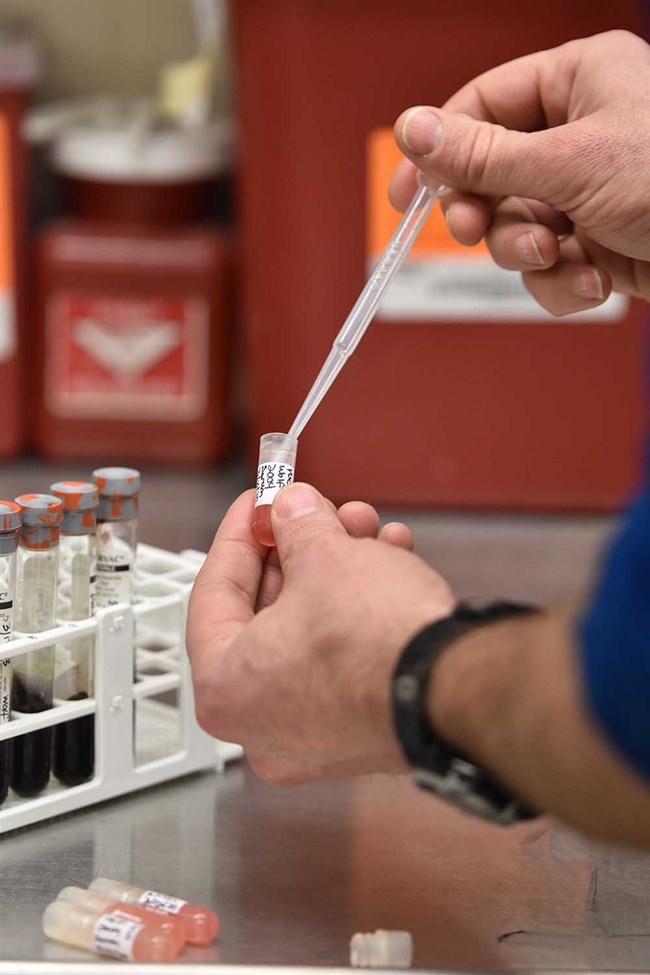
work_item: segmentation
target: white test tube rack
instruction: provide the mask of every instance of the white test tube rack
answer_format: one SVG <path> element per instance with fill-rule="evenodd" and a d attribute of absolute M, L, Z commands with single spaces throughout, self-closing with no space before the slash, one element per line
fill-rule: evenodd
<path fill-rule="evenodd" d="M 63 786 L 52 775 L 45 791 L 33 799 L 16 796 L 12 791 L 0 809 L 0 829 L 3 833 L 204 769 L 222 771 L 227 761 L 242 757 L 241 747 L 217 741 L 201 730 L 196 721 L 190 671 L 185 649 L 185 627 L 190 590 L 205 555 L 190 550 L 178 554 L 139 544 L 135 602 L 100 610 L 93 619 L 67 622 L 35 635 L 16 634 L 12 642 L 0 645 L 0 659 L 16 657 L 76 637 L 94 635 L 94 696 L 78 701 L 56 700 L 53 708 L 35 714 L 12 713 L 12 720 L 0 726 L 0 741 L 88 715 L 94 715 L 95 739 L 95 769 L 93 778 L 77 786 Z"/>

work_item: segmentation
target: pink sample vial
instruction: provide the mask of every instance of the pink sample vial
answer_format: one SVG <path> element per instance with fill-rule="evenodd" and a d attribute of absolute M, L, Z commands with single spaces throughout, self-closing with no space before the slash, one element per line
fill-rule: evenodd
<path fill-rule="evenodd" d="M 157 928 L 169 934 L 175 942 L 178 952 L 182 950 L 187 940 L 187 924 L 182 917 L 169 915 L 135 904 L 126 904 L 120 901 L 106 897 L 96 892 L 73 886 L 67 886 L 60 891 L 57 899 L 70 903 L 87 911 L 114 914 L 129 918 L 152 928 Z"/>
<path fill-rule="evenodd" d="M 219 928 L 219 921 L 217 915 L 209 909 L 163 893 L 134 886 L 107 878 L 96 878 L 89 886 L 89 890 L 97 892 L 108 898 L 130 904 L 137 904 L 150 909 L 183 918 L 187 925 L 187 940 L 194 945 L 208 945 L 215 937 Z"/>
<path fill-rule="evenodd" d="M 287 434 L 275 432 L 263 435 L 260 440 L 260 449 L 257 474 L 255 506 L 252 526 L 255 539 L 261 544 L 271 548 L 275 543 L 271 523 L 271 511 L 273 500 L 279 491 L 294 480 L 296 458 L 298 443 L 297 439 Z"/>
<path fill-rule="evenodd" d="M 178 957 L 179 951 L 175 942 L 169 933 L 146 925 L 134 919 L 117 914 L 85 910 L 68 902 L 57 900 L 48 905 L 43 915 L 42 923 L 43 931 L 49 938 L 102 955 L 124 961 L 145 962 L 172 962 Z"/>

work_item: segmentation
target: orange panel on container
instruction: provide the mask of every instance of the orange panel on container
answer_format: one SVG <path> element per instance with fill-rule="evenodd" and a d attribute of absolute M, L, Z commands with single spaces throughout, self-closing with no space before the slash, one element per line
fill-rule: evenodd
<path fill-rule="evenodd" d="M 20 378 L 17 354 L 18 341 L 17 328 L 17 298 L 15 261 L 19 239 L 19 228 L 17 224 L 16 181 L 14 177 L 12 138 L 16 135 L 12 131 L 10 117 L 2 113 L 2 98 L 0 95 L 0 411 L 2 418 L 0 425 L 0 456 L 12 455 L 19 444 L 21 411 L 19 405 Z"/>
<path fill-rule="evenodd" d="M 440 104 L 469 78 L 501 61 L 613 27 L 643 30 L 637 3 L 548 1 L 542 18 L 534 8 L 503 2 L 450 5 L 422 0 L 359 0 L 352 5 L 346 0 L 238 0 L 232 5 L 238 37 L 241 129 L 241 211 L 244 233 L 244 305 L 252 413 L 250 457 L 257 458 L 257 440 L 264 431 L 287 430 L 365 279 L 370 259 L 384 244 L 395 216 L 382 204 L 393 159 L 384 129 L 410 104 Z M 400 285 L 392 289 L 381 313 L 301 437 L 296 473 L 338 500 L 360 496 L 375 502 L 523 508 L 605 508 L 619 503 L 635 479 L 643 412 L 641 351 L 643 306 L 614 307 L 608 317 L 591 320 L 535 318 L 519 292 L 518 276 L 494 279 L 483 247 L 462 254 L 448 237 L 439 214 L 425 230 Z"/>

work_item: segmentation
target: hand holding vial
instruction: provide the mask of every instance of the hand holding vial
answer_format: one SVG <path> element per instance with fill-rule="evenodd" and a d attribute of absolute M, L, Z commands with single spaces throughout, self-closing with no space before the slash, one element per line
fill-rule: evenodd
<path fill-rule="evenodd" d="M 269 555 L 252 534 L 254 492 L 246 492 L 230 507 L 192 592 L 187 633 L 199 722 L 211 735 L 243 744 L 253 769 L 267 781 L 287 785 L 319 777 L 405 768 L 389 721 L 389 677 L 400 650 L 421 625 L 450 613 L 454 599 L 442 578 L 409 550 L 413 541 L 405 525 L 387 526 L 378 538 L 379 519 L 371 507 L 360 503 L 347 504 L 339 512 L 311 486 L 298 483 L 284 488 L 273 502 L 271 517 L 277 549 Z"/>

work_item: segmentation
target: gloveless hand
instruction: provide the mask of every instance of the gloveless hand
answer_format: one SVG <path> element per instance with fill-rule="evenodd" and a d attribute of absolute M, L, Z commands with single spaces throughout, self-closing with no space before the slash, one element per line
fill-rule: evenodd
<path fill-rule="evenodd" d="M 378 538 L 352 536 L 377 533 L 377 517 L 368 506 L 347 506 L 338 513 L 312 486 L 294 483 L 275 498 L 272 515 L 278 555 L 272 556 L 252 538 L 251 525 L 254 492 L 247 492 L 234 503 L 224 519 L 192 592 L 186 639 L 191 660 L 198 719 L 204 729 L 219 738 L 243 744 L 252 768 L 266 781 L 287 785 L 319 777 L 405 769 L 392 729 L 389 700 L 391 675 L 400 650 L 420 627 L 451 612 L 454 600 L 443 578 L 409 550 L 409 531 L 399 524 Z"/>
<path fill-rule="evenodd" d="M 528 291 L 551 313 L 561 315 L 598 306 L 613 290 L 650 299 L 650 66 L 650 47 L 640 38 L 625 31 L 612 31 L 517 59 L 478 76 L 449 99 L 442 109 L 423 106 L 405 111 L 395 123 L 396 140 L 408 159 L 397 168 L 390 195 L 397 207 L 404 208 L 416 186 L 417 168 L 436 182 L 454 189 L 441 199 L 449 229 L 459 242 L 472 246 L 484 237 L 494 260 L 502 267 L 521 271 Z"/>

